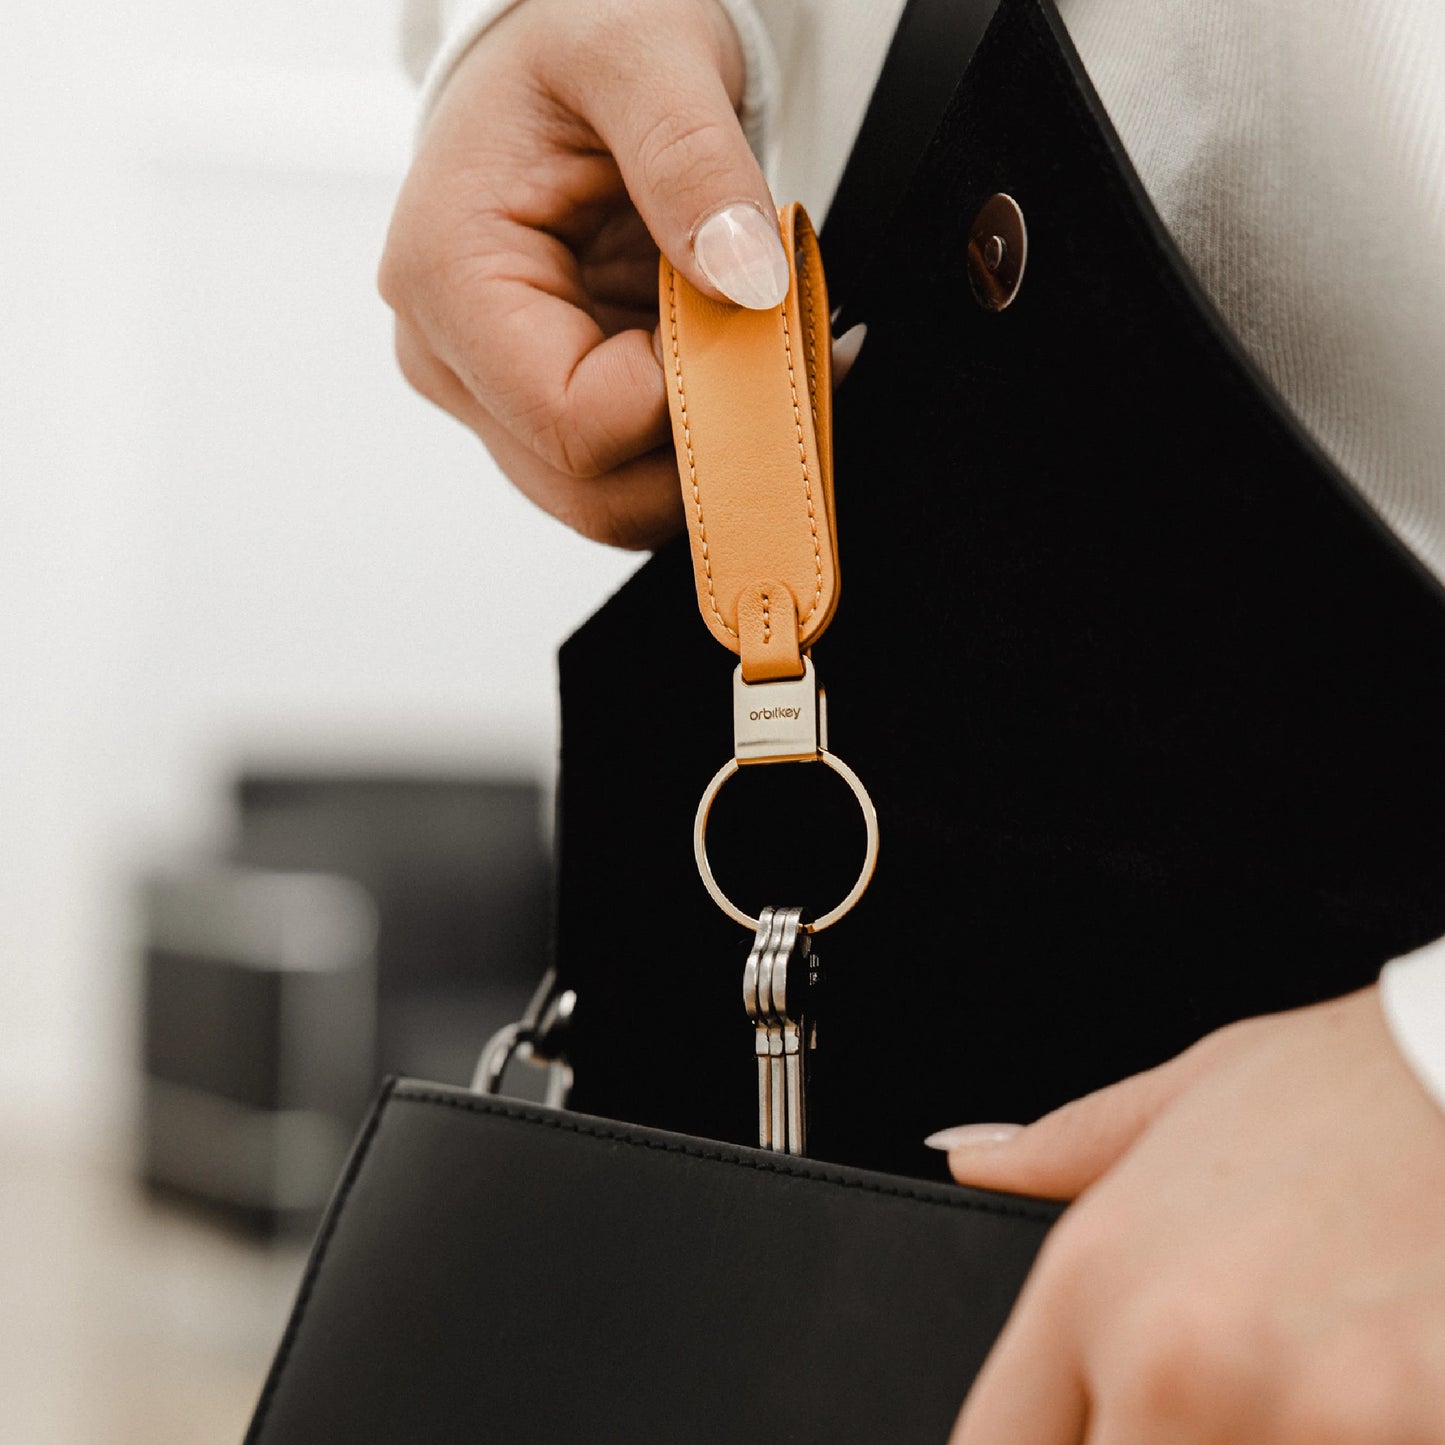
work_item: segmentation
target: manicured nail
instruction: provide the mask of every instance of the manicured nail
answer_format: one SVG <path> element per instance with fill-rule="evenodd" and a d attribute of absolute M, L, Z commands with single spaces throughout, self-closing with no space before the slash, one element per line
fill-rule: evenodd
<path fill-rule="evenodd" d="M 860 323 L 852 327 L 835 340 L 833 344 L 832 362 L 834 385 L 840 385 L 849 373 L 861 350 L 867 335 L 867 324 Z"/>
<path fill-rule="evenodd" d="M 977 1123 L 945 1129 L 929 1136 L 923 1141 L 927 1147 L 943 1151 L 950 1151 L 957 1148 L 1003 1144 L 1021 1132 L 1023 1126 L 1012 1123 Z"/>
<path fill-rule="evenodd" d="M 751 309 L 767 310 L 780 305 L 787 293 L 789 281 L 788 263 L 776 222 L 751 205 L 734 203 L 708 218 L 696 231 L 692 245 L 697 264 L 708 281 L 733 302 Z"/>

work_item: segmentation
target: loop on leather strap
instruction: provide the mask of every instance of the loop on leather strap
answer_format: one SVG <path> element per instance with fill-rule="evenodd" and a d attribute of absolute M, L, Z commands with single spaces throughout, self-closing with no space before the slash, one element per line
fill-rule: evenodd
<path fill-rule="evenodd" d="M 780 209 L 780 228 L 792 275 L 788 295 L 773 311 L 753 311 L 703 296 L 663 258 L 660 268 L 662 335 L 672 426 L 702 617 L 715 637 L 740 657 L 744 679 L 750 682 L 801 676 L 801 653 L 822 635 L 837 605 L 838 568 L 833 506 L 831 423 L 831 328 L 827 294 L 816 237 L 803 207 L 794 204 Z"/>
<path fill-rule="evenodd" d="M 803 672 L 796 605 L 790 591 L 781 583 L 768 578 L 745 588 L 738 598 L 738 638 L 745 680 L 751 682 L 799 678 Z"/>

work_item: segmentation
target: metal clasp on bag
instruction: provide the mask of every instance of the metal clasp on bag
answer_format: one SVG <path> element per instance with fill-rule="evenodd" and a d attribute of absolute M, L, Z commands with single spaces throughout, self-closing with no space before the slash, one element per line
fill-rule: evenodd
<path fill-rule="evenodd" d="M 486 1043 L 476 1065 L 471 1085 L 473 1092 L 491 1095 L 502 1094 L 504 1077 L 512 1065 L 525 1066 L 543 1073 L 540 1100 L 530 1091 L 524 1096 L 552 1108 L 564 1108 L 573 1085 L 573 1071 L 561 1048 L 578 997 L 573 989 L 558 990 L 556 969 L 550 967 L 540 982 L 522 1018 L 499 1029 Z"/>
<path fill-rule="evenodd" d="M 722 786 L 742 767 L 756 764 L 821 763 L 845 780 L 860 805 L 866 829 L 865 859 L 853 887 L 838 905 L 802 927 L 806 933 L 817 933 L 841 919 L 856 905 L 872 879 L 878 857 L 878 825 L 875 807 L 861 780 L 849 766 L 827 750 L 827 697 L 819 686 L 811 658 L 803 657 L 803 678 L 753 683 L 746 682 L 738 665 L 733 678 L 734 756 L 721 767 L 708 784 L 699 803 L 694 825 L 694 853 L 704 886 L 722 911 L 739 924 L 756 931 L 761 921 L 733 903 L 718 884 L 707 853 L 706 832 L 709 815 Z"/>

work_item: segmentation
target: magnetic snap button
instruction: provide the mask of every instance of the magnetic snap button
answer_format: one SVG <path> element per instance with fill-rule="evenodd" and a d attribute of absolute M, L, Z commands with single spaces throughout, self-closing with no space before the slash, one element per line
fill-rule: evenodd
<path fill-rule="evenodd" d="M 1027 258 L 1027 234 L 1023 213 L 1011 196 L 1000 192 L 990 197 L 979 210 L 970 229 L 967 253 L 969 279 L 976 299 L 986 310 L 1001 311 L 1012 303 L 1021 285 Z"/>

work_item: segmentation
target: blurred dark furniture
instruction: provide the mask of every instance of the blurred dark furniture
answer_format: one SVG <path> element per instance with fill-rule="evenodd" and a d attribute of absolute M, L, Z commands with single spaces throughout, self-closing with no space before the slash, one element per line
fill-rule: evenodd
<path fill-rule="evenodd" d="M 235 787 L 240 825 L 231 854 L 154 876 L 145 885 L 142 1174 L 152 1191 L 199 1204 L 259 1233 L 302 1232 L 313 1229 L 370 1097 L 385 1074 L 406 1074 L 466 1085 L 486 1038 L 522 1013 L 548 957 L 551 864 L 543 826 L 544 795 L 537 783 L 502 779 L 293 773 L 244 774 Z"/>
<path fill-rule="evenodd" d="M 226 865 L 203 865 L 150 879 L 144 889 L 147 941 L 144 974 L 141 1143 L 143 1178 L 151 1190 L 207 1207 L 254 1231 L 269 1233 L 310 1228 L 349 1147 L 350 1124 L 363 1109 L 374 1084 L 376 910 L 367 891 L 349 880 L 318 873 L 286 873 Z"/>
<path fill-rule="evenodd" d="M 498 1027 L 520 1016 L 548 960 L 551 860 L 543 828 L 544 795 L 536 781 L 460 777 L 336 776 L 249 773 L 236 785 L 241 827 L 233 858 L 265 868 L 322 869 L 353 879 L 369 890 L 377 906 L 377 1075 L 396 1073 L 466 1084 L 483 1043 Z"/>

